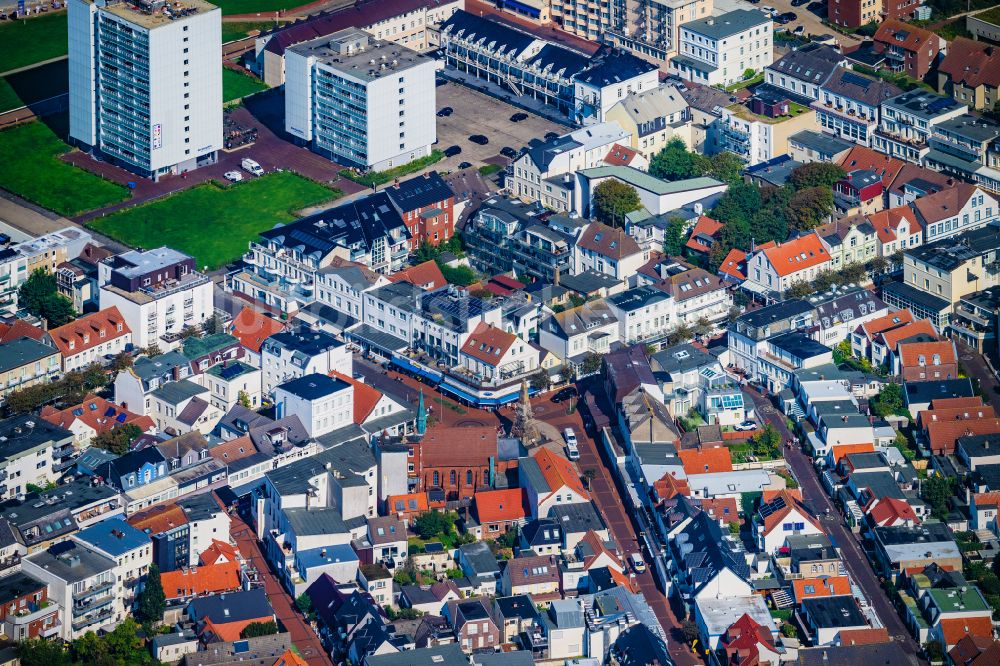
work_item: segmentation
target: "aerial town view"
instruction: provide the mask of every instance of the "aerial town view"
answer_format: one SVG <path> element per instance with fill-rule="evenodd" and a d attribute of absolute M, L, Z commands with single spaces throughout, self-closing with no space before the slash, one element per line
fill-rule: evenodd
<path fill-rule="evenodd" d="M 1000 666 L 1000 4 L 980 0 L 0 0 L 0 448 L 0 666 Z"/>

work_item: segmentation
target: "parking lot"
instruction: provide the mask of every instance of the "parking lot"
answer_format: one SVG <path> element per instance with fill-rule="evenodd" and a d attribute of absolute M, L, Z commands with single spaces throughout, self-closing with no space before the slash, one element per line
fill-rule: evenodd
<path fill-rule="evenodd" d="M 508 160 L 499 156 L 501 148 L 509 147 L 517 151 L 528 144 L 531 138 L 541 138 L 548 132 L 566 133 L 569 129 L 479 92 L 452 82 L 447 82 L 437 87 L 437 103 L 438 111 L 447 107 L 453 110 L 451 115 L 437 117 L 438 149 L 445 150 L 452 146 L 461 147 L 461 153 L 445 159 L 436 166 L 439 170 L 446 171 L 456 169 L 461 162 L 468 162 L 477 167 L 487 163 L 507 164 Z M 478 134 L 486 136 L 489 141 L 487 145 L 477 145 L 469 140 L 469 136 Z M 529 118 L 520 122 L 510 122 L 510 117 L 516 113 L 525 113 Z"/>
<path fill-rule="evenodd" d="M 823 24 L 827 14 L 827 5 L 816 0 L 797 6 L 792 6 L 792 0 L 763 0 L 754 4 L 745 3 L 745 6 L 759 9 L 765 6 L 775 9 L 779 15 L 789 12 L 796 14 L 797 18 L 783 26 L 776 23 L 774 27 L 776 31 L 783 29 L 792 32 L 801 25 L 805 36 L 833 35 L 842 46 L 849 47 L 857 46 L 861 38 L 842 34 Z"/>

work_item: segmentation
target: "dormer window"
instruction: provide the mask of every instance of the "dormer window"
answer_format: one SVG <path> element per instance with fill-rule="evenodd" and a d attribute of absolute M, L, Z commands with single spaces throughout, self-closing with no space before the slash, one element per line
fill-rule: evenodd
<path fill-rule="evenodd" d="M 75 341 L 71 341 L 73 340 L 69 341 L 68 347 L 70 350 L 74 350 L 75 348 Z"/>

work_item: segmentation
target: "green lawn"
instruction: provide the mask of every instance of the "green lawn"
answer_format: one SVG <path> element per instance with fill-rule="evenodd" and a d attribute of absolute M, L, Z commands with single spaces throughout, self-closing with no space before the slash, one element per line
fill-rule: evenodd
<path fill-rule="evenodd" d="M 263 32 L 277 25 L 275 22 L 267 21 L 263 22 L 222 22 L 222 42 L 225 43 L 245 38 L 250 32 L 255 30 Z"/>
<path fill-rule="evenodd" d="M 124 187 L 60 160 L 58 156 L 69 151 L 70 147 L 64 143 L 42 122 L 33 122 L 0 131 L 0 187 L 57 213 L 69 216 L 129 199 L 129 191 Z"/>
<path fill-rule="evenodd" d="M 4 57 L 0 71 L 9 71 L 67 54 L 67 12 L 58 12 L 21 20 L 0 23 L 0 43 Z"/>
<path fill-rule="evenodd" d="M 269 174 L 227 187 L 209 183 L 90 222 L 93 228 L 128 245 L 148 248 L 166 245 L 194 256 L 199 267 L 218 268 L 236 259 L 247 250 L 248 243 L 261 232 L 294 219 L 293 211 L 339 198 L 342 193 L 290 172 Z"/>
<path fill-rule="evenodd" d="M 420 171 L 444 158 L 444 153 L 437 149 L 433 149 L 430 155 L 416 159 L 411 162 L 380 172 L 371 172 L 364 174 L 358 174 L 350 169 L 344 169 L 339 172 L 340 176 L 367 187 L 388 183 L 396 178 Z"/>
<path fill-rule="evenodd" d="M 226 103 L 237 100 L 267 89 L 267 86 L 263 82 L 248 74 L 244 74 L 228 68 L 223 68 L 223 101 Z"/>
<path fill-rule="evenodd" d="M 309 0 L 213 0 L 212 4 L 221 8 L 223 15 L 249 14 L 256 13 L 275 12 L 284 9 L 291 9 L 308 4 Z"/>

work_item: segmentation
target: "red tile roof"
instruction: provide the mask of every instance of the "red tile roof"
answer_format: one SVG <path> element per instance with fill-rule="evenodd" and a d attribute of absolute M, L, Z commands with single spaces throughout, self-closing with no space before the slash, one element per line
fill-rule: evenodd
<path fill-rule="evenodd" d="M 924 226 L 951 218 L 956 216 L 973 195 L 980 191 L 978 187 L 964 182 L 959 182 L 953 186 L 935 193 L 928 194 L 915 200 L 912 204 Z"/>
<path fill-rule="evenodd" d="M 830 261 L 830 256 L 819 236 L 814 233 L 809 233 L 771 248 L 762 251 L 778 275 L 782 277 L 813 267 L 821 265 Z"/>
<path fill-rule="evenodd" d="M 521 488 L 508 489 L 477 492 L 474 497 L 474 501 L 478 518 L 480 524 L 514 521 L 526 518 L 530 513 L 527 508 L 527 498 L 525 490 Z"/>
<path fill-rule="evenodd" d="M 940 624 L 940 630 L 946 644 L 946 650 L 957 644 L 964 636 L 992 637 L 993 626 L 991 616 L 983 617 L 959 618 L 941 619 Z"/>
<path fill-rule="evenodd" d="M 694 251 L 705 253 L 710 252 L 711 246 L 698 238 L 703 237 L 716 238 L 718 233 L 723 229 L 724 224 L 702 214 L 697 221 L 692 230 L 689 238 L 686 243 L 686 247 Z"/>
<path fill-rule="evenodd" d="M 936 339 L 938 337 L 929 319 L 922 319 L 915 322 L 894 328 L 880 334 L 879 339 L 890 351 L 895 351 L 898 342 L 910 338 L 919 334 L 924 334 L 932 337 Z"/>
<path fill-rule="evenodd" d="M 220 463 L 231 463 L 259 453 L 248 434 L 243 436 L 221 443 L 209 449 L 209 455 Z"/>
<path fill-rule="evenodd" d="M 993 87 L 1000 87 L 1000 48 L 990 44 L 959 37 L 949 43 L 947 55 L 940 63 L 938 71 L 948 75 L 953 82 L 965 83 L 969 87 L 976 88 L 983 84 Z"/>
<path fill-rule="evenodd" d="M 239 640 L 242 632 L 249 624 L 258 623 L 264 623 L 273 621 L 273 615 L 240 621 L 216 624 L 207 618 L 201 630 L 201 636 L 213 636 L 222 642 L 229 642 Z"/>
<path fill-rule="evenodd" d="M 461 427 L 437 426 L 428 430 L 424 437 L 419 443 L 421 464 L 425 468 L 441 467 L 478 466 L 485 467 L 489 465 L 489 459 L 497 457 L 497 432 L 494 426 L 477 426 Z"/>
<path fill-rule="evenodd" d="M 161 504 L 131 515 L 127 520 L 128 524 L 139 530 L 145 531 L 149 534 L 154 535 L 166 532 L 179 526 L 186 525 L 188 521 L 184 510 L 176 504 Z"/>
<path fill-rule="evenodd" d="M 822 527 L 818 521 L 801 502 L 801 492 L 797 493 L 789 490 L 779 490 L 766 497 L 762 497 L 761 513 L 764 532 L 769 533 L 782 524 L 783 520 L 793 512 L 797 512 L 804 520 L 810 522 L 813 526 L 822 531 Z M 763 510 L 765 506 L 769 507 L 769 512 L 765 517 Z M 781 502 L 775 502 L 780 498 Z"/>
<path fill-rule="evenodd" d="M 741 250 L 733 248 L 723 261 L 718 270 L 721 273 L 723 273 L 741 282 L 747 280 L 746 269 L 746 260 L 747 254 Z"/>
<path fill-rule="evenodd" d="M 34 326 L 20 319 L 16 319 L 12 324 L 0 323 L 0 345 L 23 337 L 27 337 L 40 342 L 46 335 L 46 331 L 39 327 Z"/>
<path fill-rule="evenodd" d="M 891 639 L 887 629 L 883 628 L 849 629 L 839 631 L 840 645 L 869 645 L 889 642 Z"/>
<path fill-rule="evenodd" d="M 889 18 L 880 24 L 872 40 L 887 45 L 894 46 L 907 51 L 914 51 L 931 46 L 938 38 L 934 32 L 901 21 L 897 19 Z"/>
<path fill-rule="evenodd" d="M 967 397 L 943 398 L 934 399 L 929 403 L 931 409 L 945 409 L 961 407 L 971 407 L 978 408 L 984 405 L 982 398 L 979 396 L 971 396 Z"/>
<path fill-rule="evenodd" d="M 365 383 L 336 371 L 330 371 L 330 375 L 343 381 L 349 384 L 353 387 L 353 395 L 354 423 L 358 425 L 362 424 L 370 415 L 383 395 L 380 391 Z"/>
<path fill-rule="evenodd" d="M 854 146 L 840 162 L 840 166 L 847 171 L 852 171 L 860 169 L 874 171 L 882 177 L 883 187 L 889 188 L 906 162 L 884 155 L 864 146 Z"/>
<path fill-rule="evenodd" d="M 49 330 L 52 341 L 64 357 L 78 354 L 123 336 L 131 335 L 131 331 L 117 307 L 113 306 L 82 317 L 63 326 Z"/>
<path fill-rule="evenodd" d="M 433 290 L 441 288 L 447 285 L 447 283 L 440 268 L 435 261 L 430 260 L 406 269 L 397 272 L 389 276 L 389 280 L 393 282 L 406 282 L 429 290 Z"/>
<path fill-rule="evenodd" d="M 954 453 L 957 439 L 964 436 L 993 434 L 1000 433 L 1000 418 L 984 418 L 982 419 L 934 421 L 923 424 L 926 431 L 929 447 L 935 455 Z"/>
<path fill-rule="evenodd" d="M 238 562 L 241 558 L 239 553 L 235 546 L 225 542 L 213 539 L 212 543 L 199 557 L 201 565 L 210 565 L 217 564 L 221 562 Z"/>
<path fill-rule="evenodd" d="M 288 648 L 271 666 L 308 666 L 308 662 L 302 657 L 292 650 Z"/>
<path fill-rule="evenodd" d="M 284 330 L 286 326 L 279 321 L 257 312 L 247 305 L 229 324 L 230 333 L 237 338 L 246 349 L 259 353 L 264 340 L 271 336 Z"/>
<path fill-rule="evenodd" d="M 679 451 L 678 456 L 682 462 L 684 470 L 687 475 L 733 471 L 731 455 L 728 447 L 714 447 L 716 448 L 688 449 Z"/>
<path fill-rule="evenodd" d="M 607 165 L 614 166 L 629 166 L 638 154 L 636 150 L 616 143 L 612 147 L 604 160 Z"/>
<path fill-rule="evenodd" d="M 236 562 L 221 562 L 221 563 L 166 572 L 161 573 L 162 586 L 167 599 L 172 599 L 219 593 L 240 589 L 241 585 L 240 576 L 240 565 Z"/>
<path fill-rule="evenodd" d="M 516 335 L 509 333 L 484 322 L 480 322 L 462 347 L 462 352 L 490 366 L 496 366 L 502 361 L 504 356 L 518 339 Z"/>
<path fill-rule="evenodd" d="M 68 429 L 77 421 L 81 421 L 94 430 L 97 434 L 103 433 L 126 424 L 135 425 L 145 432 L 156 427 L 154 421 L 149 417 L 135 414 L 112 402 L 95 395 L 89 395 L 81 403 L 62 410 L 58 410 L 51 406 L 43 407 L 40 413 L 41 418 L 52 424 Z"/>
<path fill-rule="evenodd" d="M 937 356 L 939 365 L 953 364 L 957 363 L 957 355 L 954 343 L 950 341 L 943 341 L 899 344 L 898 349 L 901 363 L 904 368 L 934 365 L 935 354 Z M 923 364 L 919 361 L 923 358 Z"/>
<path fill-rule="evenodd" d="M 891 242 L 897 239 L 897 233 L 900 226 L 904 221 L 908 223 L 907 237 L 921 228 L 914 212 L 908 205 L 897 207 L 877 212 L 867 216 L 868 222 L 874 227 L 880 242 L 885 243 Z"/>
<path fill-rule="evenodd" d="M 687 479 L 679 479 L 669 473 L 664 473 L 666 474 L 654 483 L 654 488 L 657 498 L 661 501 L 670 499 L 678 495 L 689 496 L 691 492 Z"/>
<path fill-rule="evenodd" d="M 907 521 L 915 525 L 920 523 L 920 519 L 916 514 L 911 505 L 905 501 L 894 498 L 882 498 L 869 513 L 870 518 L 879 526 L 889 526 L 897 524 L 901 521 Z"/>
<path fill-rule="evenodd" d="M 617 260 L 642 252 L 637 242 L 621 228 L 614 228 L 599 222 L 593 222 L 585 228 L 576 244 L 582 249 L 589 250 L 603 256 Z"/>
<path fill-rule="evenodd" d="M 874 447 L 873 443 L 858 443 L 854 444 L 834 445 L 831 450 L 835 465 L 845 456 L 852 453 L 857 453 L 874 452 Z"/>
<path fill-rule="evenodd" d="M 979 405 L 970 407 L 953 407 L 923 410 L 917 413 L 918 422 L 921 427 L 925 427 L 927 424 L 942 421 L 947 421 L 978 420 L 982 419 L 993 418 L 997 416 L 994 408 L 990 405 L 984 405 L 980 403 Z"/>
<path fill-rule="evenodd" d="M 1000 642 L 989 637 L 973 636 L 964 636 L 949 653 L 951 663 L 957 666 L 995 666 L 1000 663 Z"/>
<path fill-rule="evenodd" d="M 804 598 L 812 598 L 845 595 L 851 594 L 850 582 L 848 576 L 829 576 L 825 577 L 805 578 L 792 580 L 794 598 L 797 603 L 801 603 Z M 811 590 L 806 590 L 807 585 Z"/>
<path fill-rule="evenodd" d="M 624 573 L 624 568 L 616 553 L 608 548 L 599 534 L 592 529 L 587 531 L 580 541 L 589 547 L 590 553 L 584 560 L 584 569 L 589 570 L 597 561 L 601 555 L 606 555 L 610 560 L 609 568 L 616 569 Z"/>
<path fill-rule="evenodd" d="M 580 477 L 570 462 L 565 458 L 547 449 L 542 449 L 534 456 L 543 476 L 551 489 L 556 493 L 563 487 L 567 487 L 589 501 L 590 495 L 584 488 Z"/>
<path fill-rule="evenodd" d="M 397 515 L 408 515 L 426 512 L 429 509 L 427 496 L 426 492 L 387 496 L 386 501 L 387 512 Z"/>
<path fill-rule="evenodd" d="M 700 508 L 715 520 L 720 520 L 727 523 L 736 522 L 740 521 L 739 509 L 735 498 L 723 498 L 709 498 L 701 500 Z"/>
<path fill-rule="evenodd" d="M 910 310 L 906 309 L 890 313 L 862 324 L 861 327 L 869 339 L 874 339 L 878 334 L 913 322 L 914 318 Z"/>

